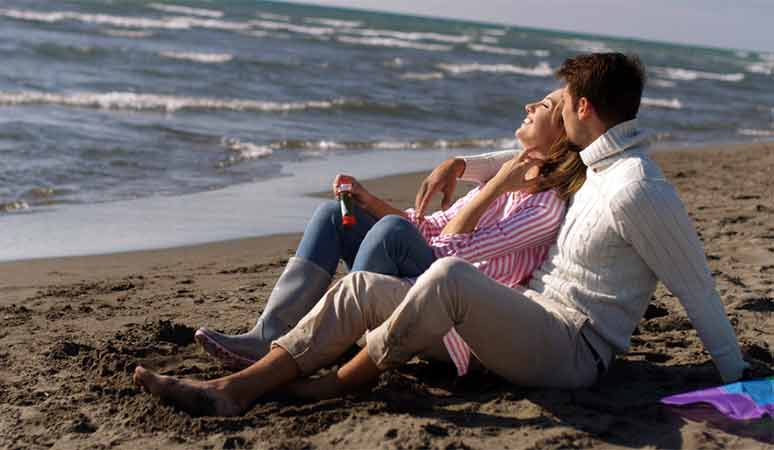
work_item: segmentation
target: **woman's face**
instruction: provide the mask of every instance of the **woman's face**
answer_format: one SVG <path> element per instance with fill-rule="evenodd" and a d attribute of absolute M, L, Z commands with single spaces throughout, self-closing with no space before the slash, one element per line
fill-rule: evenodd
<path fill-rule="evenodd" d="M 563 126 L 561 120 L 561 115 L 562 89 L 557 89 L 549 94 L 542 100 L 525 105 L 525 109 L 527 114 L 520 127 L 515 134 L 526 151 L 538 152 L 546 156 L 551 146 L 561 137 L 563 130 Z"/>

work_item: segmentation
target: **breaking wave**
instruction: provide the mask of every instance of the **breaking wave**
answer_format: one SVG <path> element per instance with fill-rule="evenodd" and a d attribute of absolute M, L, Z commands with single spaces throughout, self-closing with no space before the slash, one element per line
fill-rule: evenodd
<path fill-rule="evenodd" d="M 745 79 L 745 75 L 742 73 L 733 73 L 725 74 L 708 72 L 668 67 L 653 67 L 652 71 L 662 77 L 673 80 L 684 81 L 692 81 L 702 79 L 714 80 L 728 82 L 739 82 Z"/>
<path fill-rule="evenodd" d="M 401 40 L 392 38 L 359 38 L 347 36 L 337 36 L 336 40 L 343 43 L 359 45 L 400 48 L 406 48 L 429 51 L 448 51 L 452 50 L 452 46 L 436 44 L 426 44 Z"/>
<path fill-rule="evenodd" d="M 215 18 L 221 18 L 224 14 L 222 11 L 209 9 L 186 7 L 188 6 L 170 5 L 156 3 L 152 3 L 147 5 L 149 7 L 156 10 L 169 13 L 183 14 L 197 16 Z"/>
<path fill-rule="evenodd" d="M 675 98 L 668 99 L 656 98 L 642 97 L 641 103 L 643 106 L 678 110 L 683 108 L 683 104 L 679 99 Z"/>
<path fill-rule="evenodd" d="M 409 72 L 404 74 L 400 75 L 400 79 L 411 80 L 425 81 L 432 80 L 436 80 L 443 79 L 444 77 L 443 73 L 439 72 L 419 73 Z"/>
<path fill-rule="evenodd" d="M 160 56 L 171 59 L 180 60 L 191 61 L 200 63 L 211 64 L 223 63 L 233 60 L 233 55 L 226 53 L 209 53 L 183 52 L 166 51 L 160 52 Z"/>
<path fill-rule="evenodd" d="M 332 27 L 341 28 L 355 28 L 361 26 L 363 22 L 357 21 L 339 20 L 324 18 L 310 17 L 304 18 L 304 22 L 318 24 Z"/>
<path fill-rule="evenodd" d="M 456 75 L 479 72 L 488 73 L 516 74 L 520 75 L 540 77 L 547 77 L 552 76 L 553 72 L 550 66 L 545 62 L 540 62 L 537 66 L 531 67 L 525 67 L 507 64 L 481 64 L 477 63 L 467 64 L 439 64 L 438 67 L 447 72 Z"/>
<path fill-rule="evenodd" d="M 770 130 L 748 129 L 738 129 L 737 132 L 742 135 L 750 136 L 765 137 L 770 137 L 774 136 L 774 130 Z"/>

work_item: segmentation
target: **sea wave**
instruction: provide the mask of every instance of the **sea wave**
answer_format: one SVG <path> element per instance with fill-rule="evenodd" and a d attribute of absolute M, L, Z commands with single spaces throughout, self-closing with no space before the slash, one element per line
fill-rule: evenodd
<path fill-rule="evenodd" d="M 15 201 L 0 203 L 0 212 L 7 212 L 5 213 L 15 212 L 23 210 L 26 210 L 30 208 L 28 203 L 24 201 L 20 200 L 19 201 Z"/>
<path fill-rule="evenodd" d="M 683 104 L 679 99 L 675 98 L 666 99 L 660 98 L 656 98 L 642 97 L 641 103 L 643 106 L 670 109 L 677 109 L 675 110 L 683 109 Z"/>
<path fill-rule="evenodd" d="M 755 63 L 747 65 L 746 68 L 747 72 L 766 75 L 770 75 L 774 74 L 774 62 L 758 62 L 760 63 Z"/>
<path fill-rule="evenodd" d="M 313 23 L 332 27 L 341 28 L 354 28 L 362 26 L 362 21 L 357 21 L 341 20 L 325 18 L 313 17 L 304 18 L 304 22 L 309 23 Z"/>
<path fill-rule="evenodd" d="M 554 41 L 568 49 L 588 53 L 602 53 L 615 51 L 613 49 L 603 42 L 599 41 L 582 39 L 558 39 Z"/>
<path fill-rule="evenodd" d="M 286 31 L 294 33 L 318 36 L 327 36 L 336 33 L 336 29 L 328 27 L 316 27 L 299 25 L 283 22 L 264 20 L 252 20 L 247 23 L 249 24 L 264 29 L 275 31 Z"/>
<path fill-rule="evenodd" d="M 479 41 L 485 44 L 487 44 L 494 45 L 499 43 L 500 39 L 496 37 L 492 36 L 479 36 Z"/>
<path fill-rule="evenodd" d="M 117 110 L 154 111 L 175 112 L 181 110 L 221 110 L 263 112 L 283 112 L 353 107 L 368 109 L 388 108 L 383 105 L 371 105 L 363 101 L 343 99 L 287 102 L 277 102 L 250 100 L 210 98 L 131 93 L 127 92 L 94 93 L 84 92 L 68 94 L 60 94 L 35 91 L 5 92 L 0 91 L 0 106 L 10 106 L 44 104 Z"/>
<path fill-rule="evenodd" d="M 296 150 L 359 150 L 368 149 L 391 150 L 436 149 L 492 149 L 499 150 L 515 148 L 517 141 L 512 138 L 466 139 L 436 139 L 405 141 L 394 140 L 365 141 L 339 141 L 321 140 L 317 141 L 297 140 L 285 140 L 272 143 L 267 147 L 275 150 L 279 149 Z"/>
<path fill-rule="evenodd" d="M 260 18 L 275 21 L 289 21 L 290 17 L 288 16 L 275 14 L 271 13 L 266 13 L 260 12 L 256 14 Z"/>
<path fill-rule="evenodd" d="M 201 63 L 210 64 L 224 63 L 233 60 L 233 55 L 226 53 L 208 53 L 186 52 L 163 51 L 158 54 L 163 57 L 178 60 L 183 60 Z"/>
<path fill-rule="evenodd" d="M 66 11 L 42 12 L 26 10 L 8 9 L 0 9 L 0 17 L 4 17 L 19 20 L 53 23 L 65 21 L 76 21 L 89 24 L 106 25 L 123 28 L 156 29 L 162 29 L 181 30 L 195 28 L 203 28 L 234 31 L 246 30 L 251 28 L 250 23 L 227 21 L 208 18 L 177 16 L 154 19 L 141 17 L 121 16 L 98 14 L 79 13 Z"/>
<path fill-rule="evenodd" d="M 666 88 L 671 88 L 676 86 L 676 83 L 673 81 L 658 79 L 651 79 L 653 80 L 648 80 L 648 84 L 652 86 Z"/>
<path fill-rule="evenodd" d="M 336 40 L 343 43 L 359 45 L 398 48 L 406 48 L 429 51 L 449 51 L 453 49 L 452 46 L 436 44 L 426 44 L 401 40 L 392 38 L 359 38 L 347 36 L 337 36 Z"/>
<path fill-rule="evenodd" d="M 468 44 L 468 48 L 474 51 L 490 53 L 504 55 L 510 55 L 519 56 L 528 55 L 529 51 L 520 49 L 499 47 L 487 45 L 477 44 Z"/>
<path fill-rule="evenodd" d="M 770 130 L 748 129 L 738 129 L 737 132 L 742 135 L 750 136 L 765 137 L 770 137 L 774 136 L 774 130 Z"/>
<path fill-rule="evenodd" d="M 401 75 L 400 74 L 400 78 L 406 80 L 415 80 L 422 81 L 437 80 L 445 78 L 442 72 L 417 73 L 419 72 L 409 72 Z"/>
<path fill-rule="evenodd" d="M 235 138 L 223 138 L 221 143 L 230 153 L 227 159 L 218 163 L 219 168 L 235 164 L 243 161 L 259 159 L 268 157 L 275 153 L 273 149 L 267 146 L 259 145 L 249 142 L 243 142 Z"/>
<path fill-rule="evenodd" d="M 149 7 L 156 10 L 169 13 L 215 18 L 221 18 L 224 14 L 222 11 L 209 9 L 186 7 L 188 6 L 173 5 L 154 3 L 146 5 Z"/>
<path fill-rule="evenodd" d="M 678 68 L 666 67 L 653 67 L 651 70 L 659 76 L 669 79 L 681 81 L 692 81 L 702 79 L 714 80 L 728 82 L 739 82 L 745 79 L 745 75 L 742 73 L 716 73 Z"/>
<path fill-rule="evenodd" d="M 547 77 L 552 76 L 553 72 L 550 66 L 545 62 L 541 62 L 536 66 L 532 67 L 528 67 L 506 64 L 481 64 L 477 63 L 467 64 L 439 64 L 438 67 L 447 72 L 457 75 L 476 72 L 491 73 L 514 74 L 539 77 Z"/>
<path fill-rule="evenodd" d="M 485 29 L 481 30 L 482 35 L 483 34 L 501 37 L 507 34 L 508 30 L 504 29 Z"/>
<path fill-rule="evenodd" d="M 133 31 L 129 30 L 109 29 L 105 29 L 100 32 L 106 35 L 115 37 L 134 38 L 145 38 L 154 36 L 154 33 L 149 31 Z"/>
<path fill-rule="evenodd" d="M 471 41 L 470 36 L 445 34 L 428 32 L 402 32 L 393 30 L 373 29 L 349 29 L 341 31 L 350 34 L 354 34 L 369 37 L 384 37 L 397 39 L 405 41 L 432 41 L 450 44 L 463 44 Z"/>

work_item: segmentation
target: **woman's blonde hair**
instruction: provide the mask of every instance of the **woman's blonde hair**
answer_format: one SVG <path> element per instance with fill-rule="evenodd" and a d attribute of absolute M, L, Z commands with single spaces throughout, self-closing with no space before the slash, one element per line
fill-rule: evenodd
<path fill-rule="evenodd" d="M 567 201 L 574 193 L 578 191 L 585 181 L 586 177 L 586 167 L 579 155 L 581 149 L 576 145 L 570 142 L 565 131 L 561 113 L 562 103 L 560 102 L 554 109 L 552 113 L 552 121 L 558 124 L 561 128 L 561 133 L 559 137 L 551 146 L 547 156 L 540 170 L 542 179 L 533 192 L 544 191 L 550 189 L 555 189 L 559 197 Z"/>

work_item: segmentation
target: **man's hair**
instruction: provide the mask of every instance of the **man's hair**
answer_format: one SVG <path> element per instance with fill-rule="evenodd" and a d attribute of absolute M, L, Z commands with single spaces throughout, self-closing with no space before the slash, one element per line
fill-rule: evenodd
<path fill-rule="evenodd" d="M 590 53 L 568 58 L 556 72 L 556 76 L 565 82 L 573 99 L 573 109 L 577 109 L 577 100 L 584 96 L 590 102 L 602 122 L 609 127 L 636 117 L 640 106 L 642 93 L 646 78 L 643 66 L 639 58 L 635 55 L 625 55 L 621 53 Z"/>

